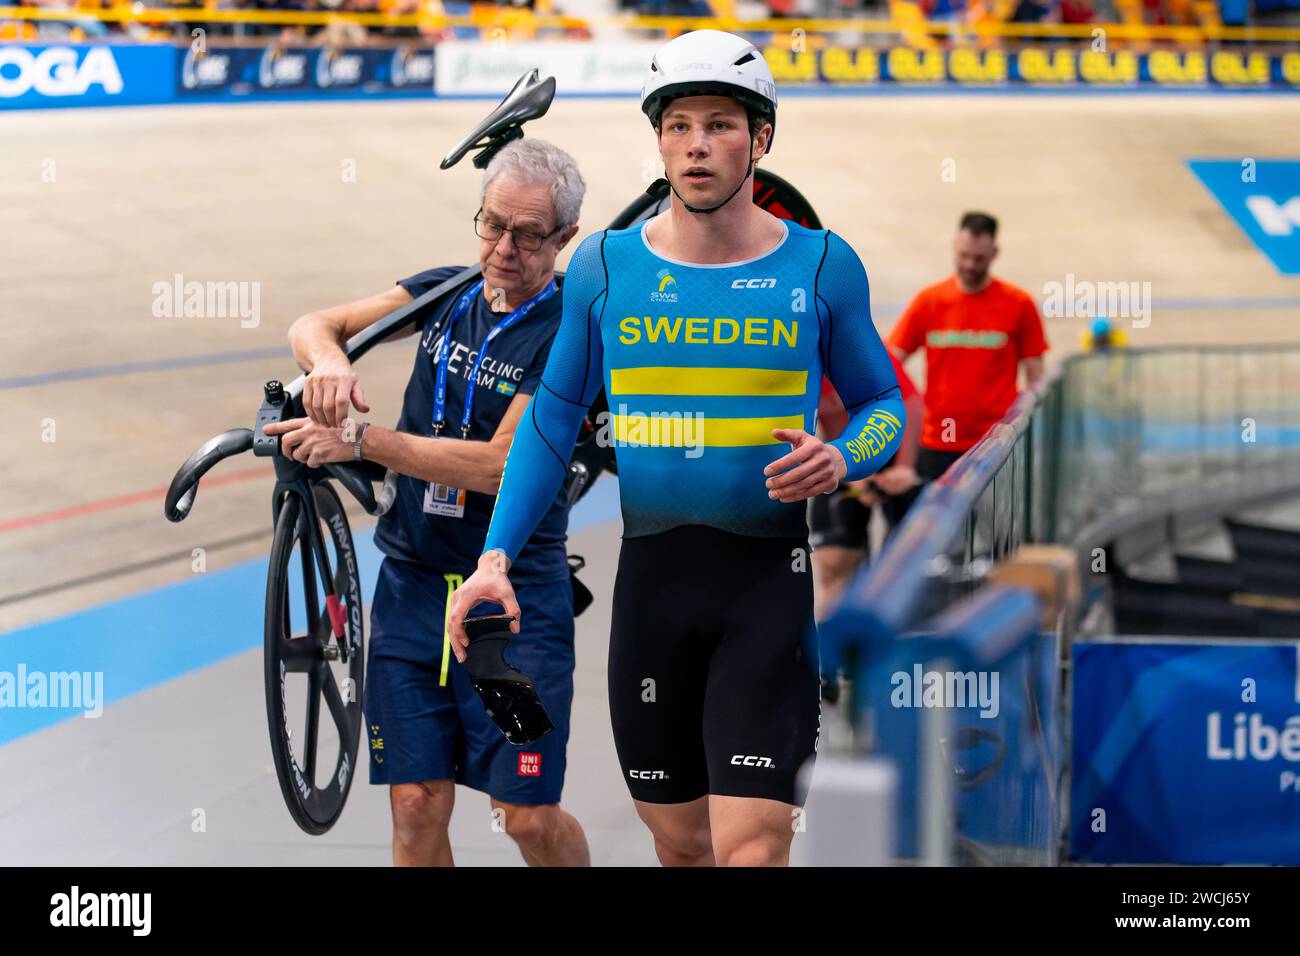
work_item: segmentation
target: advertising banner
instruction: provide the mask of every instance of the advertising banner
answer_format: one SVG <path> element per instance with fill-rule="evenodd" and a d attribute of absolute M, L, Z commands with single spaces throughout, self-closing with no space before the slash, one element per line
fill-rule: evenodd
<path fill-rule="evenodd" d="M 1032 47 L 1015 51 L 967 47 L 920 49 L 903 46 L 884 48 L 849 46 L 827 46 L 795 52 L 787 48 L 770 47 L 763 51 L 779 86 L 863 88 L 880 85 L 898 88 L 952 87 L 988 88 L 1101 89 L 1300 90 L 1300 52 L 1158 50 L 1145 53 L 1130 50 L 1102 51 Z"/>
<path fill-rule="evenodd" d="M 648 64 L 661 43 L 539 43 L 446 43 L 438 48 L 436 89 L 439 96 L 504 95 L 523 73 L 535 68 L 556 78 L 558 94 L 639 94 Z"/>
<path fill-rule="evenodd" d="M 186 49 L 178 59 L 175 87 L 178 100 L 233 100 L 265 97 L 292 98 L 296 93 L 312 99 L 336 96 L 433 96 L 434 58 L 433 48 L 409 46 L 397 48 L 273 48 L 215 47 L 200 51 Z"/>
<path fill-rule="evenodd" d="M 178 51 L 171 45 L 35 45 L 0 42 L 0 109 L 106 105 L 129 105 L 164 102 L 172 99 L 174 64 Z"/>
<path fill-rule="evenodd" d="M 1251 864 L 1300 864 L 1300 688 L 1297 684 L 1298 644 L 1254 642 L 1227 644 L 1144 642 L 1075 643 L 1073 653 L 1072 769 L 1070 815 L 1072 855 L 1079 860 L 1106 863 Z"/>
<path fill-rule="evenodd" d="M 1252 159 L 1198 160 L 1189 163 L 1190 168 L 1261 252 L 1265 254 L 1282 275 L 1300 275 L 1300 160 Z"/>
<path fill-rule="evenodd" d="M 556 79 L 559 96 L 637 95 L 657 42 L 506 42 L 454 41 L 432 46 L 415 43 L 399 47 L 213 46 L 198 50 L 166 44 L 40 45 L 0 44 L 0 108 L 123 105 L 193 101 L 410 97 L 494 97 L 504 95 L 521 75 L 534 68 Z M 794 51 L 780 46 L 763 50 L 782 92 L 853 92 L 925 90 L 1081 90 L 1300 91 L 1300 51 L 1271 53 L 1252 50 L 1095 51 L 1034 47 L 1021 49 L 874 47 L 848 45 Z"/>
<path fill-rule="evenodd" d="M 0 44 L 0 108 L 165 104 L 178 101 L 234 101 L 256 99 L 395 97 L 432 97 L 435 57 L 433 47 L 409 45 L 396 48 L 262 47 L 210 46 L 199 50 L 167 44 L 43 45 Z"/>

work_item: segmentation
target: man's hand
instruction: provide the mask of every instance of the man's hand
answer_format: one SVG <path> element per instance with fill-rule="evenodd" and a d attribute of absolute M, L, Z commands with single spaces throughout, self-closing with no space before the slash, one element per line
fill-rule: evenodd
<path fill-rule="evenodd" d="M 340 353 L 338 357 L 324 359 L 314 367 L 307 377 L 302 397 L 303 408 L 309 418 L 318 423 L 334 427 L 341 427 L 348 416 L 350 404 L 365 414 L 370 411 L 357 376 L 350 362 Z"/>
<path fill-rule="evenodd" d="M 801 429 L 774 429 L 771 434 L 779 441 L 792 444 L 792 452 L 768 465 L 764 470 L 769 496 L 785 503 L 794 503 L 835 489 L 843 476 L 847 474 L 847 465 L 838 449 Z"/>
<path fill-rule="evenodd" d="M 313 468 L 332 462 L 354 461 L 353 443 L 343 440 L 343 429 L 321 425 L 308 418 L 298 418 L 265 425 L 264 432 L 269 435 L 281 435 L 281 450 L 285 457 L 304 463 Z"/>
<path fill-rule="evenodd" d="M 489 551 L 480 557 L 477 570 L 453 592 L 448 616 L 451 647 L 458 661 L 464 664 L 469 639 L 462 622 L 477 604 L 484 602 L 492 602 L 502 606 L 505 614 L 514 616 L 509 629 L 516 635 L 520 629 L 521 611 L 512 586 L 507 576 L 509 561 L 501 551 Z"/>
<path fill-rule="evenodd" d="M 890 496 L 898 496 L 912 490 L 919 482 L 918 476 L 914 468 L 906 465 L 894 465 L 875 474 L 871 480 L 881 491 Z"/>
<path fill-rule="evenodd" d="M 868 477 L 845 483 L 845 487 L 853 491 L 852 497 L 862 506 L 869 509 L 880 503 L 880 496 L 871 482 L 872 478 Z"/>

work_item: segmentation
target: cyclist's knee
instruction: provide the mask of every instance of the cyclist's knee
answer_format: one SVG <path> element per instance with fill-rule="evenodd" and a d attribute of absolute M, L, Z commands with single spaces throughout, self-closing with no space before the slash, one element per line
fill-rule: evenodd
<path fill-rule="evenodd" d="M 666 833 L 654 832 L 656 854 L 664 867 L 683 867 L 708 866 L 714 863 L 712 844 L 707 827 L 702 831 L 683 832 L 679 831 Z"/>
<path fill-rule="evenodd" d="M 559 805 L 525 805 L 505 803 L 493 800 L 492 808 L 502 810 L 505 832 L 523 849 L 531 851 L 543 851 L 557 840 L 562 821 Z"/>
<path fill-rule="evenodd" d="M 830 606 L 838 600 L 860 562 L 863 554 L 855 549 L 839 547 L 824 547 L 813 550 L 814 581 L 816 589 L 816 599 L 819 615 L 826 613 Z"/>
<path fill-rule="evenodd" d="M 661 812 L 640 808 L 642 819 L 652 832 L 658 857 L 663 866 L 694 866 L 711 865 L 713 861 L 713 849 L 707 810 L 703 813 L 689 812 Z"/>
<path fill-rule="evenodd" d="M 720 839 L 716 848 L 717 865 L 727 867 L 745 867 L 786 866 L 789 860 L 790 839 L 788 835 L 776 833 L 762 833 L 734 839 Z"/>
<path fill-rule="evenodd" d="M 426 782 L 394 784 L 389 788 L 395 836 L 405 845 L 414 845 L 436 834 L 445 833 L 449 823 L 454 801 L 454 784 L 450 781 L 424 781 Z"/>
<path fill-rule="evenodd" d="M 853 573 L 862 559 L 862 552 L 858 549 L 833 546 L 818 548 L 813 551 L 813 559 L 814 569 L 820 578 L 823 587 L 840 587 Z"/>

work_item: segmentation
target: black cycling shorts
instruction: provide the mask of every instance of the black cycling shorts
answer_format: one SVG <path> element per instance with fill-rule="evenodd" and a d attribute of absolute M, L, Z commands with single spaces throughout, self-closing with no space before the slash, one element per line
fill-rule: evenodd
<path fill-rule="evenodd" d="M 837 547 L 868 551 L 870 546 L 870 530 L 873 508 L 865 506 L 845 485 L 841 485 L 829 495 L 817 495 L 809 500 L 808 519 L 811 543 L 814 548 Z M 886 496 L 880 506 L 885 523 L 885 534 L 890 533 L 904 518 L 908 509 L 919 495 L 921 489 L 914 489 L 898 496 Z M 880 470 L 888 468 L 895 463 L 896 458 L 890 458 Z"/>
<path fill-rule="evenodd" d="M 809 545 L 805 539 L 743 536 L 705 526 L 693 525 L 623 541 L 614 593 L 608 673 L 610 710 L 617 753 L 630 791 L 635 800 L 662 804 L 687 802 L 708 794 L 771 799 L 797 805 L 796 776 L 816 750 L 820 718 L 820 686 Z"/>
<path fill-rule="evenodd" d="M 841 486 L 830 494 L 817 495 L 810 499 L 808 518 L 811 545 L 815 548 L 828 547 L 839 547 L 860 550 L 868 546 L 872 508 L 863 505 L 857 497 L 849 494 L 847 487 Z"/>

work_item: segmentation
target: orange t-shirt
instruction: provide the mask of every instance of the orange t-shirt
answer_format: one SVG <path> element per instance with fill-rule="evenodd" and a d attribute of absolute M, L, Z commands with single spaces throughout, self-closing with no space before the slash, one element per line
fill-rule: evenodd
<path fill-rule="evenodd" d="M 994 279 L 978 294 L 964 294 L 953 276 L 918 293 L 891 333 L 888 344 L 909 354 L 924 346 L 926 350 L 925 414 L 920 445 L 936 451 L 966 451 L 1004 414 L 1017 397 L 1017 373 L 1020 360 L 1041 356 L 1048 348 L 1041 319 L 1032 298 L 1019 287 Z"/>

